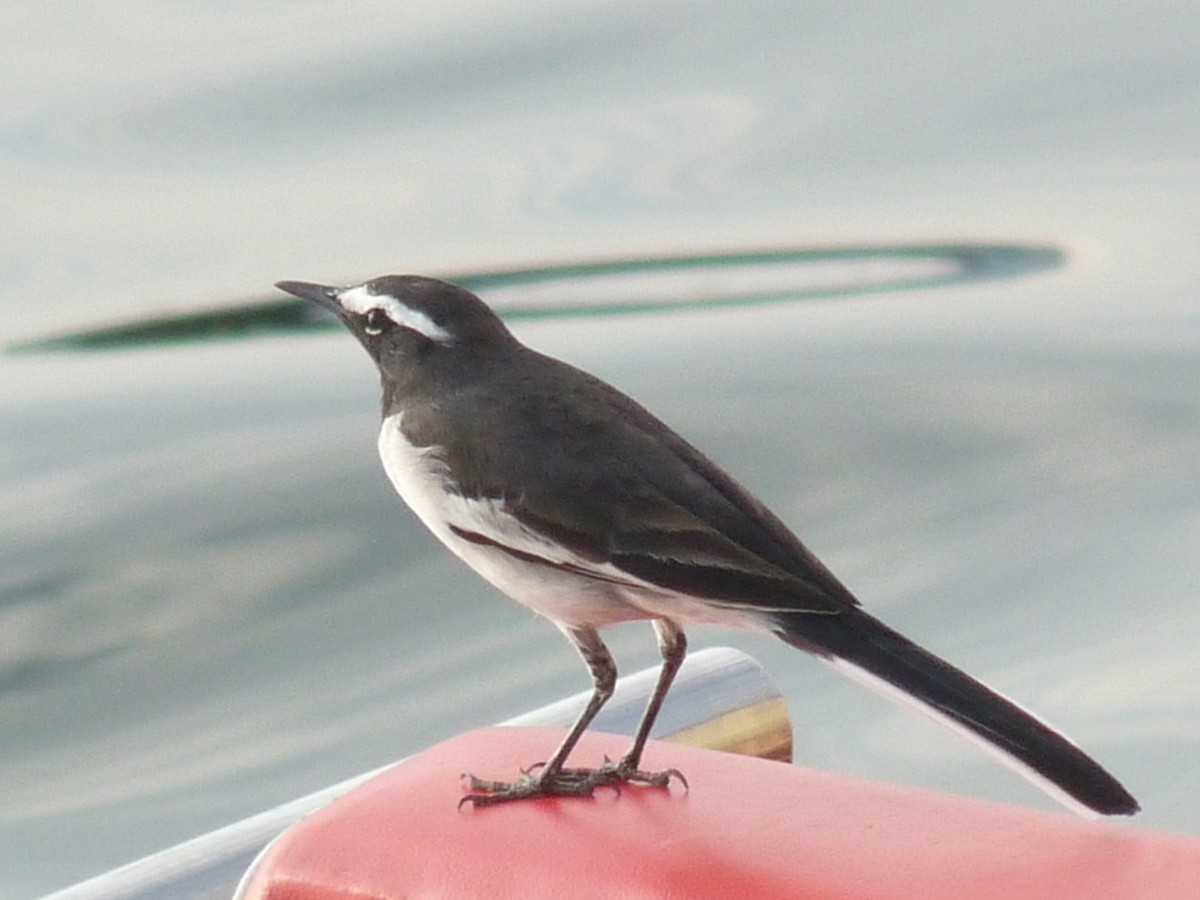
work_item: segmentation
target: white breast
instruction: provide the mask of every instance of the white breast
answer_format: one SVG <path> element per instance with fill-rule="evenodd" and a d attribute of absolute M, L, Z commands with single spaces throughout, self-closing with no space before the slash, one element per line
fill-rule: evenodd
<path fill-rule="evenodd" d="M 446 468 L 433 455 L 434 447 L 418 447 L 409 442 L 400 429 L 401 413 L 384 419 L 378 438 L 378 448 L 383 467 L 395 489 L 426 526 L 445 543 L 449 544 L 450 533 L 448 528 L 446 492 L 442 486 Z"/>

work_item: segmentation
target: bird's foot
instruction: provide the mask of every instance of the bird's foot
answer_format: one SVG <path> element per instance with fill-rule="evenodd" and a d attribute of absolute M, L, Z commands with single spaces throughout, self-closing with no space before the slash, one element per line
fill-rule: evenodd
<path fill-rule="evenodd" d="M 521 771 L 521 778 L 513 783 L 483 780 L 470 775 L 464 776 L 467 793 L 460 801 L 459 806 L 469 803 L 476 807 L 488 806 L 528 798 L 558 796 L 591 796 L 597 787 L 611 787 L 619 793 L 623 784 L 631 784 L 662 788 L 668 787 L 672 778 L 676 778 L 687 789 L 687 779 L 675 768 L 650 773 L 625 760 L 616 763 L 606 759 L 600 768 L 565 768 L 553 773 L 546 772 L 541 763 Z"/>

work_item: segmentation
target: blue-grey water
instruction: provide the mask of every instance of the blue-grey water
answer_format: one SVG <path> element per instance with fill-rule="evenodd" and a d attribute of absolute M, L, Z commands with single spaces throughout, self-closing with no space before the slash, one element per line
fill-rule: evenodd
<path fill-rule="evenodd" d="M 607 377 L 643 401 L 764 497 L 881 617 L 1059 724 L 1121 777 L 1145 806 L 1137 825 L 1200 835 L 1200 254 L 1200 13 L 1194 4 L 681 3 L 486 3 L 56 4 L 8 4 L 0 37 L 0 343 L 11 344 L 271 298 L 274 280 L 352 281 L 391 271 L 475 275 L 500 301 L 541 311 L 512 321 L 523 340 Z M 496 594 L 442 551 L 392 494 L 374 456 L 378 390 L 370 361 L 339 331 L 300 327 L 221 339 L 0 355 L 0 897 L 30 898 L 585 685 L 585 671 L 555 629 Z M 732 642 L 762 659 L 783 689 L 796 720 L 799 763 L 1038 806 L 1049 801 L 971 748 L 765 638 L 698 629 L 692 643 Z M 588 315 L 545 315 L 556 306 L 642 296 L 589 270 L 548 282 L 495 274 L 568 263 L 832 247 L 905 247 L 880 270 L 860 255 L 804 277 L 714 264 L 651 287 L 711 306 Z M 966 244 L 1023 248 L 1049 263 L 988 279 L 960 273 L 927 247 Z M 611 642 L 627 670 L 656 660 L 649 628 L 616 628 Z M 771 302 L 726 302 L 753 281 Z"/>

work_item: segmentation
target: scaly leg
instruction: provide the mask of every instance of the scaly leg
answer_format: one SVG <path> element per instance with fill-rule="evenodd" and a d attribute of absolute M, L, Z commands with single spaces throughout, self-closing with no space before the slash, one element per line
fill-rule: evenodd
<path fill-rule="evenodd" d="M 658 640 L 659 649 L 663 662 L 657 682 L 637 729 L 633 743 L 618 765 L 619 770 L 627 772 L 637 772 L 645 744 L 667 694 L 685 658 L 687 650 L 687 637 L 675 622 L 659 618 L 653 622 Z M 675 769 L 655 774 L 665 776 L 664 785 L 671 775 L 675 775 L 686 785 L 686 779 Z"/>
<path fill-rule="evenodd" d="M 563 741 L 547 763 L 524 770 L 518 782 L 498 782 L 469 777 L 469 793 L 459 802 L 482 806 L 539 796 L 590 796 L 597 786 L 614 786 L 630 782 L 665 787 L 673 775 L 687 785 L 683 777 L 677 770 L 650 773 L 637 768 L 651 727 L 686 652 L 686 639 L 675 623 L 655 621 L 655 626 L 664 663 L 657 683 L 638 728 L 633 745 L 619 763 L 607 762 L 599 769 L 565 768 L 567 758 L 584 732 L 613 693 L 617 672 L 610 653 L 594 628 L 561 627 L 587 664 L 593 680 L 593 694 Z"/>

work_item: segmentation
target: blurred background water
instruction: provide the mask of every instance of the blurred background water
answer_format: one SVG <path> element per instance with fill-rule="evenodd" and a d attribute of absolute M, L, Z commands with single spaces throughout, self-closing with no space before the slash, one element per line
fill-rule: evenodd
<path fill-rule="evenodd" d="M 1124 780 L 1146 807 L 1136 824 L 1200 835 L 1200 666 L 1194 649 L 1200 632 L 1200 201 L 1200 10 L 1185 2 L 1064 4 L 473 2 L 71 3 L 16 0 L 0 29 L 0 342 L 9 346 L 106 327 L 278 301 L 269 284 L 282 278 L 348 283 L 392 271 L 467 278 L 512 314 L 520 338 L 610 379 L 652 408 L 767 500 L 882 618 L 1059 724 Z M 553 628 L 496 594 L 445 554 L 392 494 L 374 456 L 378 390 L 372 366 L 350 337 L 288 311 L 239 341 L 218 340 L 193 321 L 174 342 L 0 354 L 0 896 L 32 897 L 584 686 L 584 669 Z M 798 763 L 1043 806 L 1040 794 L 968 747 L 764 638 L 699 628 L 692 643 L 732 642 L 760 658 L 780 684 L 796 716 Z M 945 247 L 999 246 L 1036 263 L 982 279 Z M 615 628 L 611 641 L 626 671 L 656 661 L 648 627 Z M 711 259 L 671 281 L 645 282 L 646 264 L 696 253 Z M 794 263 L 784 271 L 738 258 L 778 249 Z"/>

